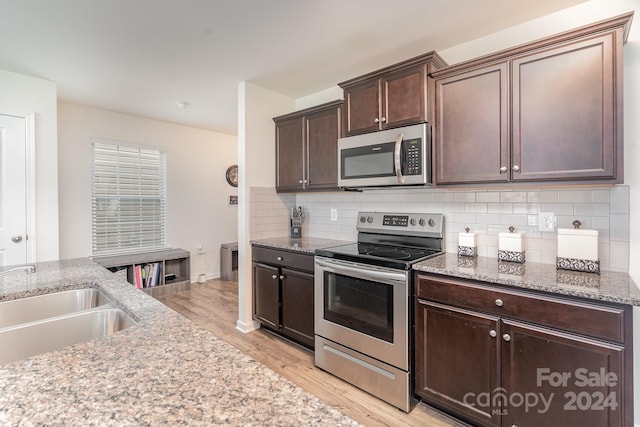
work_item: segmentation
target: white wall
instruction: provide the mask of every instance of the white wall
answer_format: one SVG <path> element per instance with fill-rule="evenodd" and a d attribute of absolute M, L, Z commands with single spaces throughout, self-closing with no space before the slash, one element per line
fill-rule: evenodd
<path fill-rule="evenodd" d="M 292 111 L 294 107 L 294 101 L 277 93 L 248 82 L 240 82 L 238 89 L 238 131 L 239 199 L 238 226 L 239 314 L 237 328 L 245 333 L 258 327 L 252 320 L 252 276 L 250 239 L 251 241 L 252 204 L 250 198 L 254 193 L 250 192 L 251 187 L 275 187 L 275 130 L 273 117 Z"/>
<path fill-rule="evenodd" d="M 191 273 L 193 282 L 199 274 L 205 274 L 210 278 L 219 277 L 220 270 L 219 244 L 237 241 L 238 207 L 228 205 L 229 195 L 237 195 L 237 189 L 228 185 L 224 174 L 228 166 L 237 163 L 237 138 L 231 135 L 193 128 L 97 109 L 75 104 L 60 102 L 58 108 L 59 149 L 60 259 L 92 256 L 91 223 L 91 174 L 90 139 L 94 137 L 155 147 L 167 152 L 166 246 L 183 248 L 191 252 Z M 207 254 L 197 255 L 197 244 L 202 244 Z"/>
<path fill-rule="evenodd" d="M 35 114 L 35 144 L 36 214 L 36 258 L 38 262 L 54 260 L 58 259 L 58 186 L 57 177 L 58 173 L 57 152 L 57 88 L 54 82 L 22 75 L 0 70 L 0 110 L 26 114 Z"/>

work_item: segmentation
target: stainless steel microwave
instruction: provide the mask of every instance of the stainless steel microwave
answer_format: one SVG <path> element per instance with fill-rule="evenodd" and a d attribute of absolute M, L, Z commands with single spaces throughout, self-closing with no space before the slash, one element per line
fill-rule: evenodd
<path fill-rule="evenodd" d="M 413 185 L 423 185 L 431 183 L 431 131 L 428 122 L 409 126 L 353 136 L 338 139 L 338 186 L 346 188 L 375 187 Z"/>

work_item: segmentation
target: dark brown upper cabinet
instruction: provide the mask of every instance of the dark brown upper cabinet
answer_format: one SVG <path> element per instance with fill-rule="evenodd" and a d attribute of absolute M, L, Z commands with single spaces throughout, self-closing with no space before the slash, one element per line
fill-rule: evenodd
<path fill-rule="evenodd" d="M 349 136 L 416 123 L 430 121 L 433 108 L 433 84 L 429 75 L 433 70 L 446 66 L 446 62 L 434 52 L 425 54 L 338 84 L 344 91 L 345 106 L 344 111 L 345 134 Z"/>
<path fill-rule="evenodd" d="M 543 182 L 554 183 L 623 183 L 623 154 L 622 61 L 623 47 L 633 14 L 631 13 L 433 72 L 436 103 L 435 111 L 434 156 L 436 184 L 517 183 Z"/>
<path fill-rule="evenodd" d="M 338 188 L 337 183 L 337 139 L 342 136 L 342 108 L 343 102 L 339 100 L 274 118 L 276 134 L 276 192 L 294 192 L 320 190 L 333 190 Z"/>

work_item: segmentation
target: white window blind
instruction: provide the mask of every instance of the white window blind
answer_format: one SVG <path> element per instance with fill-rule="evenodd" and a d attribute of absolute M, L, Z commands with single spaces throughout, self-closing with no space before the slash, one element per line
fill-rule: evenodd
<path fill-rule="evenodd" d="M 157 150 L 122 145 L 114 143 L 92 140 L 92 194 L 93 254 L 133 252 L 164 247 L 165 191 L 165 154 Z"/>

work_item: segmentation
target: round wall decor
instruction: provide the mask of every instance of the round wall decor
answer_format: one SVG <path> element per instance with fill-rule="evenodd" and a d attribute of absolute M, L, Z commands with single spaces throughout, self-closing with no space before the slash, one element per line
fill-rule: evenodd
<path fill-rule="evenodd" d="M 236 187 L 238 186 L 238 166 L 236 165 L 232 165 L 227 168 L 225 175 L 227 181 L 231 186 Z"/>

